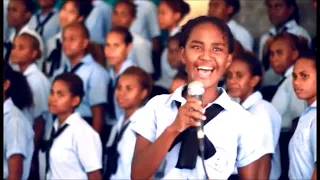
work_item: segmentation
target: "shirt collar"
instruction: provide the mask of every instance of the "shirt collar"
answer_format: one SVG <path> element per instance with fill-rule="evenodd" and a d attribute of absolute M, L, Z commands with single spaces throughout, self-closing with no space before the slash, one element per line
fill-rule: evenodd
<path fill-rule="evenodd" d="M 231 98 L 229 97 L 224 89 L 220 87 L 217 88 L 217 89 L 220 94 L 216 100 L 210 103 L 206 106 L 206 108 L 213 104 L 217 104 L 224 108 L 224 109 L 229 110 L 231 109 L 230 103 L 232 102 Z M 186 100 L 182 95 L 183 90 L 188 87 L 186 86 L 188 85 L 183 85 L 175 90 L 171 96 L 165 104 L 168 105 L 175 101 L 177 101 L 181 103 L 182 106 L 186 101 Z"/>
<path fill-rule="evenodd" d="M 37 65 L 34 63 L 32 63 L 32 64 L 28 66 L 28 67 L 23 73 L 24 76 L 28 76 L 37 71 L 38 69 Z"/>
<path fill-rule="evenodd" d="M 60 12 L 55 8 L 51 8 L 53 9 L 49 12 L 43 15 L 40 16 L 46 16 L 51 12 L 55 13 Z M 41 10 L 42 9 L 38 10 L 36 14 L 38 15 L 41 14 Z"/>
<path fill-rule="evenodd" d="M 287 69 L 284 75 L 286 77 L 287 77 L 292 74 L 294 66 L 293 65 Z"/>
<path fill-rule="evenodd" d="M 5 100 L 3 110 L 4 114 L 8 113 L 14 106 L 13 102 L 11 98 L 9 98 Z"/>
<path fill-rule="evenodd" d="M 232 19 L 230 20 L 226 23 L 230 30 L 231 29 L 232 29 L 238 24 Z"/>
<path fill-rule="evenodd" d="M 175 29 L 174 27 L 170 33 L 170 36 L 174 36 L 176 34 L 180 31 L 180 27 L 178 26 L 175 27 Z"/>
<path fill-rule="evenodd" d="M 81 60 L 79 63 L 81 62 L 85 64 L 90 64 L 94 62 L 93 57 L 92 58 L 91 54 L 87 53 Z M 67 61 L 66 64 L 68 69 L 70 70 L 71 69 L 71 65 L 69 61 Z"/>
<path fill-rule="evenodd" d="M 249 109 L 250 108 L 255 104 L 262 99 L 262 94 L 258 91 L 255 92 L 248 97 L 241 105 L 246 109 Z"/>
<path fill-rule="evenodd" d="M 71 114 L 63 123 L 60 127 L 61 127 L 66 124 L 73 125 L 71 124 L 77 123 L 76 121 L 77 119 L 81 119 L 81 117 L 79 113 L 77 112 L 75 112 Z M 57 117 L 56 120 L 55 120 L 53 125 L 55 130 L 59 129 L 58 128 L 58 125 L 59 121 Z"/>
<path fill-rule="evenodd" d="M 119 75 L 120 75 L 129 67 L 134 66 L 134 64 L 132 60 L 130 59 L 126 59 L 122 64 L 119 71 L 115 76 L 114 71 L 114 69 L 112 68 L 110 68 L 110 75 L 111 79 L 115 80 L 115 79 L 119 77 Z"/>
<path fill-rule="evenodd" d="M 27 33 L 31 35 L 34 35 L 32 31 L 30 31 L 30 29 L 28 25 L 29 24 L 27 24 L 23 26 L 17 35 L 22 34 L 23 32 Z M 16 31 L 13 27 L 10 35 L 10 40 L 12 43 L 15 37 L 17 32 Z"/>
<path fill-rule="evenodd" d="M 293 28 L 297 26 L 297 24 L 295 20 L 293 19 L 284 24 L 281 28 L 282 28 L 286 27 L 288 30 Z M 273 26 L 269 29 L 269 33 L 274 34 L 272 35 L 276 35 L 277 34 L 275 26 Z"/>
<path fill-rule="evenodd" d="M 312 110 L 310 109 L 315 109 L 317 106 L 317 100 L 315 100 L 310 106 L 303 111 L 302 115 L 303 115 L 307 113 L 308 113 L 308 111 Z"/>

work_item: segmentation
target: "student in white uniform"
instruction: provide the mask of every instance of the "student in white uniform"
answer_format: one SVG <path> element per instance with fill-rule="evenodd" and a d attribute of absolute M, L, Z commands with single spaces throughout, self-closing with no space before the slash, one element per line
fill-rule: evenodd
<path fill-rule="evenodd" d="M 172 0 L 161 0 L 159 5 L 158 12 L 158 21 L 161 29 L 163 30 L 167 30 L 169 33 L 169 37 L 174 35 L 179 32 L 179 28 L 178 25 L 181 20 L 189 13 L 190 9 L 189 4 L 182 0 L 170 1 Z M 162 53 L 161 56 L 161 60 L 160 64 L 161 70 L 161 74 L 160 79 L 155 82 L 157 86 L 158 85 L 167 89 L 169 89 L 170 86 L 173 78 L 177 71 L 171 67 L 168 61 L 168 50 L 169 49 L 165 48 Z"/>
<path fill-rule="evenodd" d="M 78 22 L 82 22 L 86 19 L 90 12 L 92 5 L 90 1 L 84 0 L 65 0 L 61 6 L 59 14 L 59 19 L 61 31 L 52 38 L 47 41 L 46 46 L 46 54 L 45 69 L 44 71 L 48 78 L 52 81 L 56 75 L 63 73 L 67 59 L 66 55 L 62 51 L 62 30 L 70 24 Z"/>
<path fill-rule="evenodd" d="M 109 75 L 110 79 L 108 86 L 108 93 L 107 97 L 108 101 L 107 112 L 107 117 L 106 122 L 109 128 L 111 128 L 111 126 L 116 124 L 118 119 L 125 113 L 119 106 L 114 95 L 115 90 L 117 82 L 119 77 L 125 70 L 131 66 L 136 66 L 132 60 L 127 57 L 131 49 L 132 45 L 133 38 L 127 28 L 116 27 L 111 29 L 106 38 L 106 43 L 104 49 L 105 56 L 108 64 L 109 65 L 108 70 Z"/>
<path fill-rule="evenodd" d="M 140 35 L 130 30 L 129 30 L 133 38 L 132 47 L 128 58 L 132 59 L 135 64 L 139 67 L 140 67 L 150 74 L 151 74 L 155 71 L 154 70 L 152 62 L 152 44 L 151 42 Z M 132 24 L 132 23 L 136 18 L 136 8 L 134 3 L 127 0 L 119 0 L 115 5 L 113 10 L 112 17 L 112 27 L 121 27 L 129 29 Z"/>
<path fill-rule="evenodd" d="M 51 38 L 55 35 L 60 31 L 59 20 L 59 14 L 58 10 L 54 8 L 54 4 L 55 0 L 37 0 L 40 8 L 40 10 L 33 15 L 30 20 L 28 24 L 35 30 L 36 30 L 43 39 L 46 44 L 47 40 Z"/>
<path fill-rule="evenodd" d="M 32 12 L 34 8 L 34 5 L 32 0 L 10 0 L 8 7 L 7 18 L 8 26 L 11 27 L 11 31 L 9 35 L 9 38 L 7 42 L 5 42 L 4 49 L 5 47 L 6 51 L 4 55 L 4 59 L 5 61 L 9 61 L 13 41 L 16 36 L 22 33 L 27 32 L 34 35 L 38 40 L 40 44 L 40 48 L 42 52 L 45 52 L 44 48 L 44 44 L 42 39 L 40 35 L 31 27 L 28 24 L 29 21 L 32 15 Z M 37 59 L 37 64 L 40 69 L 42 70 L 43 62 L 44 62 L 44 58 L 45 57 L 41 56 Z M 18 66 L 13 66 L 14 70 L 18 70 Z"/>
<path fill-rule="evenodd" d="M 251 35 L 247 29 L 238 23 L 233 19 L 232 19 L 240 10 L 240 1 L 238 0 L 210 0 L 209 4 L 208 15 L 212 17 L 216 17 L 219 18 L 225 22 L 231 30 L 235 39 L 240 42 L 240 43 L 244 48 L 245 50 L 253 52 L 253 39 Z"/>
<path fill-rule="evenodd" d="M 263 142 L 265 147 L 270 150 L 270 154 L 264 156 L 264 158 L 271 158 L 271 164 L 261 164 L 264 166 L 259 170 L 264 170 L 258 174 L 263 175 L 269 179 L 279 179 L 281 173 L 280 152 L 278 143 L 280 134 L 281 126 L 281 117 L 280 115 L 272 104 L 262 99 L 262 95 L 259 91 L 263 74 L 262 69 L 262 65 L 260 61 L 253 55 L 248 53 L 243 53 L 243 54 L 236 56 L 227 71 L 226 76 L 226 88 L 228 93 L 231 97 L 240 99 L 240 104 L 253 115 L 256 121 L 261 125 L 259 130 L 263 132 Z"/>
<path fill-rule="evenodd" d="M 98 179 L 102 179 L 101 171 L 102 165 L 102 145 L 98 133 L 84 120 L 79 113 L 75 111 L 76 107 L 80 105 L 82 99 L 85 93 L 83 86 L 84 86 L 83 81 L 76 75 L 72 73 L 64 73 L 57 76 L 53 82 L 48 100 L 49 106 L 49 111 L 53 114 L 57 116 L 52 127 L 51 137 L 47 144 L 43 149 L 46 153 L 46 179 Z"/>
<path fill-rule="evenodd" d="M 93 6 L 91 11 L 87 18 L 86 17 L 85 23 L 90 33 L 91 41 L 95 42 L 100 45 L 104 45 L 104 41 L 107 34 L 111 28 L 111 26 L 112 6 L 102 0 L 92 0 L 92 6 Z"/>
<path fill-rule="evenodd" d="M 316 85 L 317 81 L 316 58 L 314 54 L 309 52 L 305 52 L 307 53 L 301 55 L 294 66 L 293 74 L 292 72 L 293 79 L 292 83 L 294 88 L 295 93 L 299 99 L 307 101 L 308 106 L 301 115 L 294 133 L 290 141 L 289 146 L 289 179 L 310 179 L 315 180 L 317 175 L 317 136 L 316 138 L 317 131 L 317 99 L 317 89 Z"/>
<path fill-rule="evenodd" d="M 28 120 L 21 111 L 21 109 L 29 107 L 32 105 L 32 96 L 31 91 L 25 78 L 21 73 L 13 71 L 9 65 L 5 62 L 3 62 L 3 105 L 3 133 L 4 137 L 3 142 L 3 179 L 27 179 L 29 175 L 34 147 L 33 141 L 34 135 L 32 127 Z"/>
<path fill-rule="evenodd" d="M 188 79 L 187 74 L 185 71 L 178 71 L 178 72 L 173 79 L 171 86 L 169 90 L 170 93 L 173 93 L 175 90 L 184 85 L 187 84 L 188 80 L 187 82 Z"/>
<path fill-rule="evenodd" d="M 77 75 L 82 79 L 84 87 L 85 94 L 82 101 L 79 106 L 76 110 L 101 136 L 102 134 L 105 114 L 104 109 L 105 105 L 107 102 L 107 97 L 109 77 L 106 70 L 100 64 L 96 63 L 92 56 L 86 50 L 88 46 L 89 42 L 89 32 L 86 27 L 83 23 L 73 23 L 64 28 L 63 33 L 62 49 L 68 60 L 65 67 L 65 71 L 73 73 Z"/>
<path fill-rule="evenodd" d="M 132 124 L 137 120 L 136 117 L 141 117 L 140 113 L 151 91 L 152 87 L 152 79 L 150 75 L 141 68 L 132 66 L 128 68 L 120 75 L 115 92 L 116 99 L 120 107 L 120 108 L 124 109 L 124 115 L 119 119 L 117 123 L 112 129 L 111 135 L 108 142 L 107 147 L 107 167 L 106 165 L 107 174 L 111 175 L 110 179 L 130 179 L 131 169 L 131 165 L 136 139 L 135 133 L 131 129 Z"/>
<path fill-rule="evenodd" d="M 270 153 L 263 145 L 262 140 L 262 135 L 258 130 L 258 125 L 252 115 L 246 111 L 238 104 L 232 101 L 223 88 L 217 88 L 218 81 L 232 61 L 233 43 L 233 37 L 231 32 L 227 25 L 217 18 L 203 16 L 190 20 L 187 24 L 182 27 L 180 45 L 182 48 L 182 56 L 183 61 L 186 65 L 188 76 L 188 82 L 196 81 L 200 81 L 204 86 L 205 91 L 201 102 L 195 98 L 186 97 L 186 86 L 178 88 L 173 94 L 156 96 L 147 103 L 143 110 L 143 115 L 136 122 L 132 128 L 137 134 L 137 138 L 131 171 L 131 179 L 146 179 L 151 178 L 158 168 L 162 161 L 166 161 L 163 179 L 227 179 L 237 165 L 241 179 L 257 179 L 256 173 L 259 167 L 258 162 L 260 157 L 266 154 Z M 202 112 L 215 112 L 216 117 L 209 117 L 204 127 L 205 141 L 205 150 L 204 163 L 209 177 L 205 177 L 204 168 L 201 162 L 201 158 L 197 156 L 198 150 L 196 129 L 194 127 L 199 126 L 195 119 L 204 120 L 207 118 Z M 183 163 L 183 160 L 189 161 L 189 163 Z M 190 135 L 196 139 L 189 139 Z M 188 144 L 191 140 L 193 144 Z M 182 105 L 178 110 L 179 104 Z"/>
<path fill-rule="evenodd" d="M 274 79 L 277 79 L 276 75 L 272 71 L 272 69 L 269 69 L 268 52 L 269 45 L 273 37 L 274 36 L 284 31 L 302 37 L 306 39 L 310 46 L 311 39 L 308 33 L 303 27 L 299 25 L 300 19 L 299 8 L 295 0 L 265 0 L 265 2 L 267 9 L 269 19 L 272 27 L 260 37 L 258 56 L 263 63 L 264 67 L 271 76 L 275 76 Z"/>

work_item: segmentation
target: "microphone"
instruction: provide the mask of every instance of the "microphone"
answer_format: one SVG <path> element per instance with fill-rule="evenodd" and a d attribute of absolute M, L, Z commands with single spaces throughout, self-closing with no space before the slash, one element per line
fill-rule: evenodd
<path fill-rule="evenodd" d="M 199 81 L 192 81 L 188 86 L 188 96 L 197 98 L 198 100 L 202 101 L 202 96 L 204 92 L 204 88 L 202 83 Z M 197 136 L 199 140 L 204 138 L 203 126 L 204 124 L 202 120 L 197 120 L 200 126 L 197 127 Z"/>

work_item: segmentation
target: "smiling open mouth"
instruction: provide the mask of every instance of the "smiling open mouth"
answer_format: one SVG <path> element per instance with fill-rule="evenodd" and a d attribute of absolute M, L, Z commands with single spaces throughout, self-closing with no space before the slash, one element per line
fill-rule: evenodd
<path fill-rule="evenodd" d="M 210 76 L 214 69 L 212 67 L 204 66 L 198 66 L 197 68 L 198 74 L 200 78 L 208 78 Z"/>

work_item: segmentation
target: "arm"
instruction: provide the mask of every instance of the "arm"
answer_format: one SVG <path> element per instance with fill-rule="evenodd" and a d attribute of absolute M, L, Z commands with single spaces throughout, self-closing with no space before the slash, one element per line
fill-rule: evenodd
<path fill-rule="evenodd" d="M 88 180 L 102 180 L 102 178 L 101 171 L 99 170 L 95 170 L 97 171 L 89 172 L 87 173 L 88 177 Z"/>
<path fill-rule="evenodd" d="M 11 156 L 10 156 L 8 160 L 8 175 L 7 180 L 20 180 L 22 178 L 23 170 L 23 155 L 19 154 L 15 154 Z"/>
<path fill-rule="evenodd" d="M 269 154 L 267 154 L 263 156 L 258 160 L 259 164 L 257 174 L 258 172 L 257 176 L 257 179 L 269 179 L 271 168 L 271 155 Z"/>
<path fill-rule="evenodd" d="M 97 131 L 100 135 L 101 134 L 103 126 L 104 118 L 104 111 L 102 103 L 91 107 L 92 115 L 92 125 L 93 129 Z"/>
<path fill-rule="evenodd" d="M 246 166 L 239 168 L 238 169 L 238 174 L 240 178 L 241 179 L 245 179 L 243 180 L 250 179 L 259 179 L 257 178 L 258 172 L 257 172 L 259 164 L 259 160 L 257 160 L 253 162 Z"/>
<path fill-rule="evenodd" d="M 317 170 L 316 165 L 315 163 L 315 167 L 313 171 L 311 179 L 314 180 L 318 179 L 317 178 Z"/>
<path fill-rule="evenodd" d="M 39 116 L 35 119 L 33 127 L 35 135 L 34 136 L 34 143 L 35 149 L 37 149 L 39 142 L 40 141 L 42 137 L 44 132 L 45 122 L 45 121 L 42 115 Z"/>

